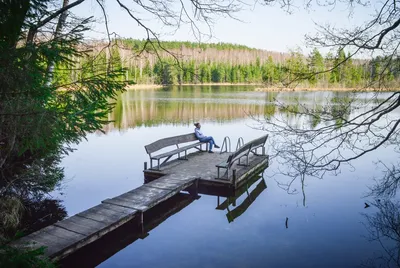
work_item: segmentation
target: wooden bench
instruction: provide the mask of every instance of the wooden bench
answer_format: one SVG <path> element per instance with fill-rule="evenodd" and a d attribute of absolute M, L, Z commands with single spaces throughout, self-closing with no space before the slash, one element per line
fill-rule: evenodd
<path fill-rule="evenodd" d="M 265 155 L 265 144 L 268 138 L 268 134 L 259 138 L 252 141 L 251 140 L 252 145 L 251 152 L 255 155 L 261 156 L 259 155 Z M 257 149 L 260 148 L 262 149 L 262 153 L 260 154 L 257 153 Z"/>
<path fill-rule="evenodd" d="M 191 134 L 187 134 L 176 136 L 161 139 L 145 146 L 145 149 L 150 159 L 150 169 L 153 169 L 153 160 L 157 160 L 157 165 L 156 169 L 159 170 L 161 165 L 165 163 L 174 155 L 178 154 L 178 159 L 187 160 L 187 150 L 194 148 L 198 150 L 202 151 L 202 144 L 206 144 L 206 151 L 208 148 L 208 142 L 200 142 L 196 137 L 194 133 L 189 133 Z M 177 149 L 156 155 L 152 154 L 162 149 L 174 145 L 175 145 Z M 181 147 L 178 146 L 181 144 L 191 142 L 195 142 L 193 141 L 197 141 L 197 142 Z M 185 156 L 183 158 L 179 155 L 184 152 Z M 160 164 L 160 160 L 164 158 L 166 159 Z"/>
<path fill-rule="evenodd" d="M 227 160 L 221 163 L 216 165 L 217 169 L 217 177 L 219 180 L 220 176 L 220 169 L 226 169 L 227 171 L 228 176 L 229 174 L 229 170 L 236 161 L 238 161 L 238 165 L 241 165 L 248 166 L 248 161 L 250 152 L 251 152 L 255 155 L 265 155 L 265 143 L 268 137 L 268 134 L 266 135 L 251 141 L 245 144 L 239 148 L 229 156 Z M 246 159 L 245 165 L 240 162 L 243 157 L 247 158 Z M 262 148 L 262 154 L 258 154 L 257 151 L 258 148 Z"/>

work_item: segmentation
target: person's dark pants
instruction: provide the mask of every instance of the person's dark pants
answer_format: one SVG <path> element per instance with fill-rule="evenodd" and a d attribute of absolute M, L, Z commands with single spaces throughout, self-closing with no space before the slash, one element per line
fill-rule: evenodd
<path fill-rule="evenodd" d="M 198 140 L 201 142 L 208 142 L 209 144 L 209 151 L 212 151 L 213 147 L 215 144 L 215 142 L 212 136 L 207 136 L 209 137 L 201 138 Z"/>

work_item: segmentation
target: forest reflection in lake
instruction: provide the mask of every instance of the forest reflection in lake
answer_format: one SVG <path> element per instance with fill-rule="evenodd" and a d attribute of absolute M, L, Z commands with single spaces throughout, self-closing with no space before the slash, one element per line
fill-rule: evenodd
<path fill-rule="evenodd" d="M 377 241 L 369 241 L 370 230 L 364 226 L 369 222 L 365 215 L 372 217 L 381 210 L 373 205 L 374 197 L 365 197 L 370 187 L 381 174 L 372 163 L 378 159 L 389 162 L 398 158 L 393 148 L 381 148 L 352 163 L 355 169 L 344 167 L 338 176 L 327 176 L 322 180 L 307 178 L 302 186 L 300 181 L 293 182 L 298 194 L 289 194 L 277 184 L 289 180 L 275 171 L 281 167 L 274 162 L 264 173 L 264 180 L 259 180 L 235 200 L 228 200 L 228 211 L 214 210 L 225 202 L 212 196 L 203 196 L 157 226 L 146 239 L 128 245 L 101 263 L 100 267 L 128 267 L 133 264 L 143 267 L 266 267 L 312 267 L 316 266 L 333 267 L 352 267 L 378 260 L 387 253 Z M 105 199 L 122 193 L 143 184 L 143 161 L 149 161 L 143 146 L 161 138 L 193 132 L 193 121 L 202 121 L 205 135 L 212 135 L 220 142 L 227 134 L 233 141 L 242 136 L 246 141 L 261 136 L 261 132 L 250 127 L 254 122 L 248 115 L 267 117 L 286 114 L 292 124 L 307 124 L 307 128 L 317 125 L 318 121 L 293 117 L 275 105 L 277 101 L 292 105 L 289 109 L 301 109 L 303 104 L 318 109 L 328 104 L 334 107 L 336 98 L 356 98 L 360 102 L 368 102 L 371 93 L 329 92 L 256 92 L 253 87 L 198 87 L 175 87 L 158 90 L 137 90 L 123 93 L 116 102 L 116 106 L 108 119 L 116 121 L 104 127 L 105 134 L 100 133 L 89 135 L 88 140 L 81 143 L 75 152 L 63 160 L 66 176 L 62 198 L 69 215 L 79 212 Z M 372 204 L 367 209 L 363 203 Z M 301 192 L 303 186 L 305 197 Z"/>

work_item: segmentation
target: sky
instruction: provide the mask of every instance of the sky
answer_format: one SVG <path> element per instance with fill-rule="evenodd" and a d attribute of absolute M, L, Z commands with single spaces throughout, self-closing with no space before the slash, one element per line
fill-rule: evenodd
<path fill-rule="evenodd" d="M 202 37 L 200 42 L 219 42 L 241 44 L 254 48 L 280 52 L 287 52 L 294 49 L 300 48 L 304 53 L 308 53 L 311 49 L 305 45 L 304 36 L 308 34 L 316 34 L 316 28 L 315 23 L 324 24 L 329 23 L 337 27 L 351 27 L 361 24 L 369 19 L 374 10 L 374 4 L 368 7 L 357 7 L 354 11 L 353 15 L 349 17 L 349 10 L 347 6 L 339 3 L 334 9 L 318 6 L 314 6 L 310 9 L 304 9 L 304 0 L 297 0 L 298 6 L 292 9 L 292 14 L 288 14 L 278 5 L 271 7 L 258 4 L 244 6 L 240 12 L 234 13 L 236 19 L 215 15 L 212 30 L 212 37 Z M 117 33 L 121 37 L 139 39 L 145 38 L 146 34 L 128 14 L 125 10 L 119 7 L 115 0 L 105 0 L 105 8 L 108 20 L 109 31 Z M 133 9 L 133 14 L 143 19 L 143 23 L 159 35 L 161 40 L 191 41 L 198 42 L 199 40 L 191 31 L 189 25 L 182 25 L 176 32 L 174 28 L 167 27 L 161 23 L 147 12 L 135 6 L 132 0 L 120 0 L 125 4 Z M 89 34 L 90 38 L 100 39 L 105 38 L 106 29 L 101 9 L 95 0 L 86 0 L 84 3 L 74 8 L 72 12 L 82 17 L 94 16 L 98 22 L 92 25 L 93 31 Z M 197 23 L 204 33 L 210 33 L 205 24 Z M 255 3 L 249 0 L 243 2 Z M 188 0 L 183 0 L 188 5 Z M 179 1 L 168 0 L 174 2 Z"/>

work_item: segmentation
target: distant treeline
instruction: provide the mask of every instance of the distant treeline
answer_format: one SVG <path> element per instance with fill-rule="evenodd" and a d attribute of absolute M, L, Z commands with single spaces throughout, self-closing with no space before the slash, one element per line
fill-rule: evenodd
<path fill-rule="evenodd" d="M 346 60 L 346 53 L 342 50 L 337 51 L 336 55 L 329 54 L 324 58 L 316 48 L 307 57 L 298 52 L 286 53 L 273 52 L 255 49 L 241 45 L 222 43 L 216 43 L 210 44 L 172 41 L 168 42 L 148 42 L 140 40 L 125 39 L 117 40 L 108 48 L 104 50 L 104 43 L 94 45 L 94 51 L 83 58 L 74 59 L 78 67 L 68 68 L 59 66 L 56 77 L 61 84 L 67 84 L 78 75 L 106 72 L 108 68 L 124 68 L 125 73 L 119 78 L 133 84 L 161 84 L 165 85 L 180 84 L 225 83 L 261 83 L 269 85 L 273 85 L 282 81 L 290 82 L 294 80 L 302 85 L 320 87 L 353 87 L 366 85 L 378 79 L 378 83 L 386 82 L 392 86 L 397 84 L 399 77 L 399 61 L 393 61 L 388 65 L 388 59 L 378 58 L 371 60 Z M 381 81 L 383 76 L 385 81 Z"/>

